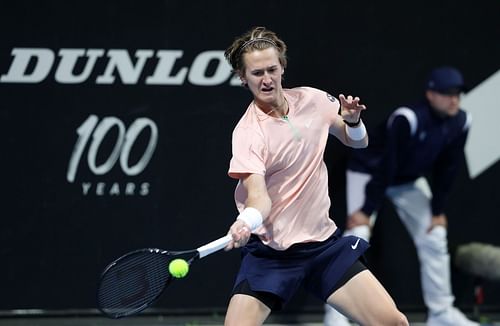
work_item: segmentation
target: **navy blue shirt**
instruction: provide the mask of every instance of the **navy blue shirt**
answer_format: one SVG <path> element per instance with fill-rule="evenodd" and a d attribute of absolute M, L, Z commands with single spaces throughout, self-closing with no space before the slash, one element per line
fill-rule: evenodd
<path fill-rule="evenodd" d="M 353 150 L 348 166 L 350 170 L 371 174 L 372 178 L 365 188 L 366 200 L 361 210 L 368 215 L 379 209 L 383 201 L 385 191 L 388 186 L 411 182 L 431 172 L 433 198 L 431 203 L 433 215 L 437 215 L 443 212 L 445 198 L 448 194 L 460 163 L 469 128 L 470 118 L 468 114 L 462 110 L 453 117 L 442 117 L 431 107 L 427 101 L 423 101 L 418 104 L 399 108 L 393 112 L 385 122 L 377 128 L 369 133 L 370 141 L 368 148 Z"/>

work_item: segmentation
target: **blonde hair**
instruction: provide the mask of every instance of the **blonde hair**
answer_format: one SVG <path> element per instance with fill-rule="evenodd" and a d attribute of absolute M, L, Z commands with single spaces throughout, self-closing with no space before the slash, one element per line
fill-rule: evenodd
<path fill-rule="evenodd" d="M 245 66 L 244 68 L 243 54 L 257 50 L 263 50 L 272 47 L 276 49 L 279 55 L 279 61 L 283 68 L 286 68 L 287 62 L 286 54 L 287 46 L 275 33 L 263 27 L 254 27 L 249 31 L 234 40 L 232 44 L 225 50 L 225 56 L 232 67 L 233 72 L 240 74 L 244 72 Z"/>

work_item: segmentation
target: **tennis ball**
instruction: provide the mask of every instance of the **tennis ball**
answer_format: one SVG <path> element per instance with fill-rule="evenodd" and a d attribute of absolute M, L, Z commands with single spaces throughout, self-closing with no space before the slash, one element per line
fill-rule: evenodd
<path fill-rule="evenodd" d="M 175 259 L 170 262 L 169 266 L 169 270 L 170 274 L 176 278 L 182 278 L 186 276 L 188 274 L 189 270 L 189 264 L 183 259 Z"/>

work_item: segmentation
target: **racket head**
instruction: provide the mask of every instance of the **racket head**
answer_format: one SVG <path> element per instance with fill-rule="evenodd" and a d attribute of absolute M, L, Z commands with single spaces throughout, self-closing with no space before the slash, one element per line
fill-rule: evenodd
<path fill-rule="evenodd" d="M 182 258 L 187 260 L 189 264 L 199 256 L 197 250 L 178 252 L 172 252 L 154 248 L 148 248 L 132 251 L 122 256 L 107 266 L 101 275 L 97 292 L 97 299 L 98 309 L 107 316 L 114 319 L 134 315 L 144 310 L 156 301 L 161 295 L 174 278 L 173 278 L 168 269 L 170 261 L 176 258 Z"/>

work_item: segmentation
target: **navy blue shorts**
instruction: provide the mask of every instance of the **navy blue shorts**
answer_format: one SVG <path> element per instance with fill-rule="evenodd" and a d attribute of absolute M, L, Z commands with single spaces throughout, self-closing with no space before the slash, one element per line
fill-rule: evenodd
<path fill-rule="evenodd" d="M 339 229 L 331 237 L 322 242 L 312 242 L 295 244 L 286 250 L 282 251 L 275 250 L 263 244 L 257 236 L 252 235 L 246 246 L 242 248 L 242 260 L 233 291 L 243 283 L 253 291 L 270 293 L 279 297 L 281 301 L 276 310 L 287 304 L 302 284 L 306 290 L 324 302 L 334 291 L 338 282 L 351 267 L 363 254 L 369 246 L 367 242 L 360 238 L 353 236 L 342 237 Z"/>

